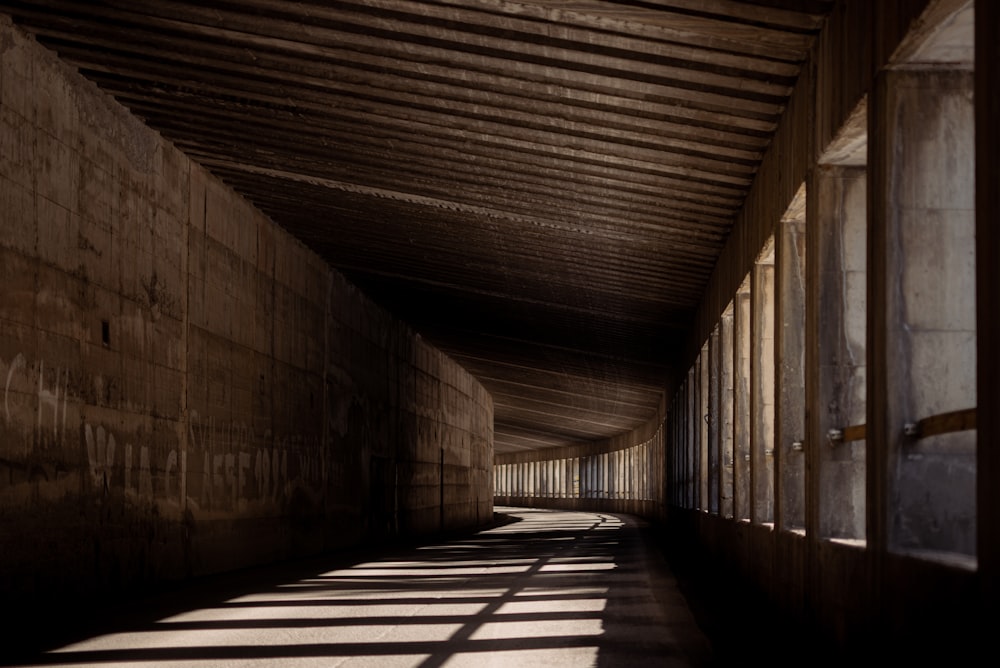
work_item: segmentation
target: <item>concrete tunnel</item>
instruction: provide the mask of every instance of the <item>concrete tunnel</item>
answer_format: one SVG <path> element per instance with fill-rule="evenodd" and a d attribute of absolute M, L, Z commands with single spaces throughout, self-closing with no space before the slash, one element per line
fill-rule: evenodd
<path fill-rule="evenodd" d="M 798 635 L 806 659 L 892 647 L 896 656 L 973 657 L 1000 619 L 1000 355 L 1000 288 L 991 263 L 999 254 L 1000 9 L 985 0 L 674 0 L 626 2 L 533 0 L 152 1 L 143 3 L 1 0 L 0 10 L 0 382 L 0 594 L 11 639 L 77 618 L 95 604 L 251 568 L 462 535 L 496 526 L 509 508 L 591 513 L 622 526 L 637 522 L 749 632 L 736 641 L 768 648 Z"/>

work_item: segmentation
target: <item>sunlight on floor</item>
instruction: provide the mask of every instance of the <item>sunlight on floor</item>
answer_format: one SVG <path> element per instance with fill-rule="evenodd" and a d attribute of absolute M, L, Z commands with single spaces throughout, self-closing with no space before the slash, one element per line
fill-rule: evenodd
<path fill-rule="evenodd" d="M 565 666 L 595 666 L 600 656 L 667 656 L 675 650 L 664 644 L 670 633 L 654 632 L 662 614 L 637 566 L 636 540 L 623 534 L 629 523 L 609 514 L 518 510 L 520 520 L 455 542 L 422 547 L 285 582 L 222 600 L 208 607 L 180 612 L 133 630 L 110 633 L 68 645 L 47 654 L 46 665 L 155 666 L 263 666 L 412 667 Z"/>

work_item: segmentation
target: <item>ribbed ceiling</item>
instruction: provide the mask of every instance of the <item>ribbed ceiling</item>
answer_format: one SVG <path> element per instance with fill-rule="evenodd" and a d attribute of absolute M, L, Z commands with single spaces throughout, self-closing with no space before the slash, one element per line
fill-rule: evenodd
<path fill-rule="evenodd" d="M 235 188 L 372 296 L 468 368 L 495 397 L 497 453 L 602 439 L 629 430 L 654 416 L 684 333 L 813 41 L 833 3 L 825 0 L 514 0 L 166 1 L 155 0 L 0 2 L 2 10 L 184 151 Z"/>

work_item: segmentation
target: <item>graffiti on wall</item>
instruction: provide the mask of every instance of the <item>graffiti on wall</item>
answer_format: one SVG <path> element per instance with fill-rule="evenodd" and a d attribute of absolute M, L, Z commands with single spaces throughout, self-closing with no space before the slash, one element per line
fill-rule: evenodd
<path fill-rule="evenodd" d="M 190 410 L 186 428 L 186 440 L 175 435 L 173 444 L 157 443 L 141 430 L 128 430 L 85 417 L 82 409 L 79 428 L 81 453 L 74 456 L 73 441 L 66 437 L 68 407 L 83 402 L 70 396 L 69 369 L 47 366 L 41 360 L 34 366 L 20 352 L 8 364 L 0 359 L 0 376 L 3 380 L 3 425 L 25 442 L 20 454 L 28 455 L 38 447 L 58 446 L 64 459 L 82 461 L 84 479 L 92 492 L 103 494 L 122 493 L 131 498 L 161 501 L 180 506 L 221 510 L 246 510 L 251 504 L 264 505 L 281 503 L 295 486 L 320 494 L 330 476 L 322 437 L 299 434 L 276 435 L 269 429 L 258 433 L 245 423 L 200 416 L 196 410 Z"/>
<path fill-rule="evenodd" d="M 63 445 L 66 431 L 68 401 L 69 369 L 57 367 L 46 370 L 44 361 L 39 361 L 37 369 L 30 365 L 23 354 L 18 353 L 7 366 L 6 373 L 3 374 L 4 382 L 3 410 L 6 423 L 10 424 L 15 421 L 18 410 L 23 408 L 23 398 L 31 397 L 35 404 L 35 438 L 26 442 L 26 448 L 36 447 L 59 446 Z"/>

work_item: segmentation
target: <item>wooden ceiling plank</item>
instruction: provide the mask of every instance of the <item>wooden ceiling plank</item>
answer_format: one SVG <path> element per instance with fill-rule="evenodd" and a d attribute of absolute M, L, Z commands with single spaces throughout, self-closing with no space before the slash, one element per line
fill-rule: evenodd
<path fill-rule="evenodd" d="M 570 247 L 598 247 L 606 251 L 626 250 L 629 257 L 640 261 L 646 259 L 653 263 L 665 253 L 684 253 L 684 260 L 695 262 L 699 266 L 712 266 L 719 247 L 724 241 L 723 236 L 702 238 L 680 229 L 676 235 L 664 234 L 653 237 L 648 234 L 636 234 L 636 229 L 617 229 L 612 225 L 582 230 L 583 234 L 576 243 L 565 233 L 578 231 L 553 217 L 553 225 L 548 230 L 538 228 L 538 219 L 506 215 L 504 226 L 497 226 L 495 219 L 482 223 L 475 215 L 479 212 L 470 209 L 471 218 L 463 216 L 465 230 L 472 224 L 481 229 L 488 227 L 498 233 L 508 234 L 515 232 L 522 238 L 538 239 L 549 244 Z M 387 213 L 381 218 L 391 218 L 399 225 L 421 224 L 421 229 L 427 231 L 426 216 L 421 216 L 419 211 L 395 210 Z M 338 214 L 339 208 L 334 201 L 325 202 L 312 195 L 310 200 L 316 203 L 306 215 L 321 221 L 321 215 Z M 285 188 L 277 188 L 273 196 L 278 203 L 294 204 L 296 195 Z M 442 238 L 454 239 L 446 235 L 455 218 L 446 216 L 442 219 Z M 229 180 L 238 179 L 242 173 L 233 169 L 224 172 Z M 347 215 L 339 217 L 347 223 L 340 227 L 356 229 Z M 259 193 L 262 189 L 256 181 L 248 190 Z M 371 216 L 362 211 L 358 219 L 370 220 Z M 603 229 L 608 233 L 603 235 L 594 233 Z M 619 241 L 618 245 L 609 245 L 607 241 Z M 387 230 L 387 234 L 395 235 L 397 230 Z"/>
<path fill-rule="evenodd" d="M 721 243 L 728 231 L 731 219 L 672 202 L 668 199 L 644 201 L 609 190 L 583 195 L 573 195 L 571 184 L 534 181 L 519 183 L 506 179 L 501 168 L 483 166 L 481 161 L 474 162 L 465 170 L 441 147 L 436 147 L 437 159 L 423 158 L 427 153 L 414 150 L 409 158 L 406 152 L 401 153 L 399 164 L 404 165 L 391 174 L 394 186 L 406 192 L 407 173 L 440 180 L 440 186 L 426 186 L 420 190 L 420 195 L 434 197 L 454 197 L 455 186 L 461 186 L 461 200 L 470 205 L 482 204 L 520 215 L 529 215 L 539 210 L 559 210 L 564 217 L 584 221 L 593 220 L 593 224 L 613 226 L 618 219 L 631 231 L 646 230 L 655 234 L 669 234 L 672 228 L 680 229 L 687 237 Z M 257 149 L 273 156 L 273 160 L 291 167 L 299 159 L 307 172 L 309 164 L 303 151 L 273 142 L 273 131 L 267 135 L 258 135 Z M 156 119 L 156 125 L 174 131 L 181 125 L 170 117 L 170 109 L 160 110 L 142 105 L 135 107 L 140 115 Z M 338 151 L 338 160 L 344 161 L 357 151 L 362 157 L 350 164 L 358 165 L 367 162 L 372 151 L 363 149 L 364 141 L 360 141 L 361 146 L 352 146 L 349 151 Z M 232 133 L 224 123 L 218 126 L 218 137 L 237 136 L 253 128 L 229 123 Z M 241 169 L 234 151 L 230 169 L 235 172 Z M 208 119 L 203 115 L 196 123 L 199 128 L 210 127 Z M 713 228 L 716 232 L 699 234 L 698 227 Z M 322 152 L 321 143 L 314 137 L 313 149 Z M 475 170 L 476 178 L 469 179 L 470 170 Z M 294 157 L 283 159 L 282 152 Z M 213 160 L 213 165 L 220 165 L 222 161 Z M 166 118 L 156 116 L 162 112 Z"/>
<path fill-rule="evenodd" d="M 664 40 L 659 33 L 656 39 L 633 32 L 610 31 L 605 27 L 596 28 L 527 19 L 515 15 L 486 12 L 464 3 L 447 4 L 393 0 L 345 0 L 338 4 L 356 6 L 360 12 L 374 8 L 441 21 L 458 22 L 466 26 L 477 26 L 484 30 L 497 31 L 507 34 L 515 33 L 524 40 L 530 35 L 538 39 L 547 39 L 580 44 L 577 48 L 603 47 L 701 64 L 709 67 L 716 66 L 781 77 L 795 77 L 799 71 L 797 64 L 742 53 L 738 55 L 717 49 L 705 48 L 701 40 L 684 43 Z M 255 0 L 262 5 L 270 0 Z"/>
<path fill-rule="evenodd" d="M 695 207 L 692 211 L 700 210 L 711 215 L 725 215 L 726 211 L 731 211 L 739 204 L 740 199 L 714 197 L 703 192 L 686 196 L 667 186 L 675 185 L 668 182 L 657 183 L 655 187 L 648 186 L 644 187 L 636 181 L 627 181 L 609 178 L 605 175 L 596 180 L 580 177 L 562 170 L 547 169 L 531 176 L 529 180 L 533 182 L 540 178 L 563 178 L 568 183 L 584 184 L 589 192 L 610 192 L 609 188 L 628 194 L 633 194 L 640 198 L 649 198 L 655 192 L 656 200 L 646 199 L 647 202 L 658 201 L 682 209 L 689 206 Z M 156 99 L 152 94 L 136 93 L 130 88 L 124 88 L 118 93 L 125 102 L 136 101 L 147 105 L 156 103 Z M 187 105 L 173 101 L 159 103 L 163 107 L 179 106 L 193 113 L 204 114 L 210 113 L 204 108 L 194 104 Z M 239 112 L 231 111 L 235 118 L 249 117 L 251 110 L 245 111 L 241 107 Z M 516 180 L 522 178 L 522 168 L 512 178 Z M 91 73 L 92 77 L 102 80 L 98 73 Z M 112 88 L 114 83 L 104 84 Z"/>
<path fill-rule="evenodd" d="M 640 9 L 628 12 L 618 10 L 606 4 L 588 3 L 583 6 L 567 7 L 563 2 L 549 3 L 539 0 L 438 0 L 444 4 L 474 7 L 500 14 L 530 17 L 548 23 L 582 26 L 682 44 L 696 45 L 724 52 L 747 55 L 790 62 L 800 62 L 803 56 L 803 48 L 795 45 L 780 45 L 756 39 L 741 39 L 724 30 L 701 31 L 690 24 L 680 25 L 661 12 L 649 9 Z"/>
<path fill-rule="evenodd" d="M 403 5 L 373 1 L 354 5 L 336 2 L 309 6 L 307 16 L 301 11 L 286 12 L 269 0 L 239 0 L 237 15 L 255 7 L 271 14 L 266 20 L 270 25 L 274 16 L 297 24 L 306 16 L 311 27 L 326 31 L 339 42 L 357 44 L 343 33 L 361 36 L 361 45 L 368 45 L 367 36 L 409 46 L 403 48 L 412 53 L 413 45 L 434 47 L 450 54 L 489 55 L 506 60 L 531 62 L 590 75 L 606 73 L 615 79 L 652 82 L 658 79 L 708 90 L 752 91 L 759 94 L 784 97 L 789 94 L 796 72 L 783 76 L 770 72 L 764 77 L 751 69 L 748 62 L 734 59 L 726 66 L 706 60 L 680 62 L 623 45 L 612 48 L 595 40 L 593 35 L 581 35 L 584 41 L 558 40 L 552 33 L 514 32 L 496 26 L 461 22 L 461 13 L 448 7 L 450 18 L 433 22 L 417 20 L 429 16 L 426 5 L 409 2 Z M 232 4 L 215 2 L 220 13 Z"/>
<path fill-rule="evenodd" d="M 745 181 L 748 174 L 752 174 L 756 168 L 755 162 L 737 160 L 723 156 L 716 159 L 673 153 L 668 149 L 652 149 L 602 142 L 539 131 L 524 133 L 518 137 L 497 127 L 494 133 L 487 127 L 474 133 L 456 128 L 448 135 L 432 138 L 438 142 L 434 149 L 445 149 L 449 144 L 453 151 L 461 155 L 487 155 L 495 151 L 505 151 L 517 156 L 568 159 L 586 159 L 592 162 L 604 161 L 619 165 L 626 161 L 640 165 L 682 165 L 691 170 L 703 174 L 710 172 Z M 435 128 L 411 127 L 408 132 L 403 127 L 393 142 L 393 147 L 399 146 L 401 155 L 406 156 L 405 148 L 413 148 L 415 155 L 423 155 L 426 142 L 433 140 L 429 135 Z M 290 135 L 313 134 L 313 129 L 307 126 L 296 127 L 290 126 L 280 130 Z M 353 138 L 352 144 L 373 143 L 372 137 L 361 134 Z M 159 112 L 160 120 L 169 117 L 165 109 Z M 147 111 L 156 112 L 157 107 L 147 105 Z M 275 127 L 273 120 L 264 124 Z"/>
<path fill-rule="evenodd" d="M 601 156 L 577 151 L 571 151 L 573 160 L 582 161 L 579 171 L 583 171 L 585 165 L 607 169 L 627 168 L 661 178 L 683 178 L 685 186 L 699 179 L 711 179 L 714 175 L 703 170 L 694 169 L 690 170 L 678 167 L 660 166 L 647 161 L 627 160 L 616 161 L 612 164 Z M 71 55 L 66 57 L 83 69 L 94 67 L 103 72 L 128 77 L 131 65 L 127 63 L 117 66 L 75 61 Z M 722 184 L 727 184 L 733 187 L 745 187 L 749 183 L 749 179 L 721 175 L 717 180 Z M 172 81 L 168 77 L 165 81 Z"/>
<path fill-rule="evenodd" d="M 145 17 L 187 24 L 186 30 L 209 38 L 211 30 L 221 31 L 226 39 L 238 39 L 237 33 L 253 37 L 254 43 L 272 44 L 274 40 L 292 41 L 294 45 L 346 49 L 355 53 L 390 57 L 413 63 L 453 63 L 463 71 L 475 70 L 484 73 L 511 73 L 530 80 L 550 81 L 570 85 L 586 82 L 611 89 L 640 87 L 645 95 L 659 87 L 687 100 L 688 89 L 707 95 L 736 96 L 760 103 L 785 97 L 789 92 L 787 82 L 776 85 L 707 72 L 696 74 L 685 68 L 660 66 L 636 67 L 635 63 L 621 62 L 608 56 L 546 48 L 538 50 L 543 56 L 531 58 L 533 49 L 530 43 L 509 41 L 507 48 L 475 48 L 477 43 L 488 41 L 484 36 L 437 28 L 422 37 L 408 32 L 425 27 L 398 21 L 383 29 L 370 24 L 380 22 L 374 17 L 340 13 L 340 18 L 324 22 L 303 22 L 302 17 L 280 18 L 277 12 L 265 19 L 243 11 L 243 6 L 217 2 L 208 8 L 204 2 L 189 3 L 159 0 L 155 3 L 110 2 L 126 12 L 133 12 Z M 590 62 L 577 62 L 567 57 Z"/>

